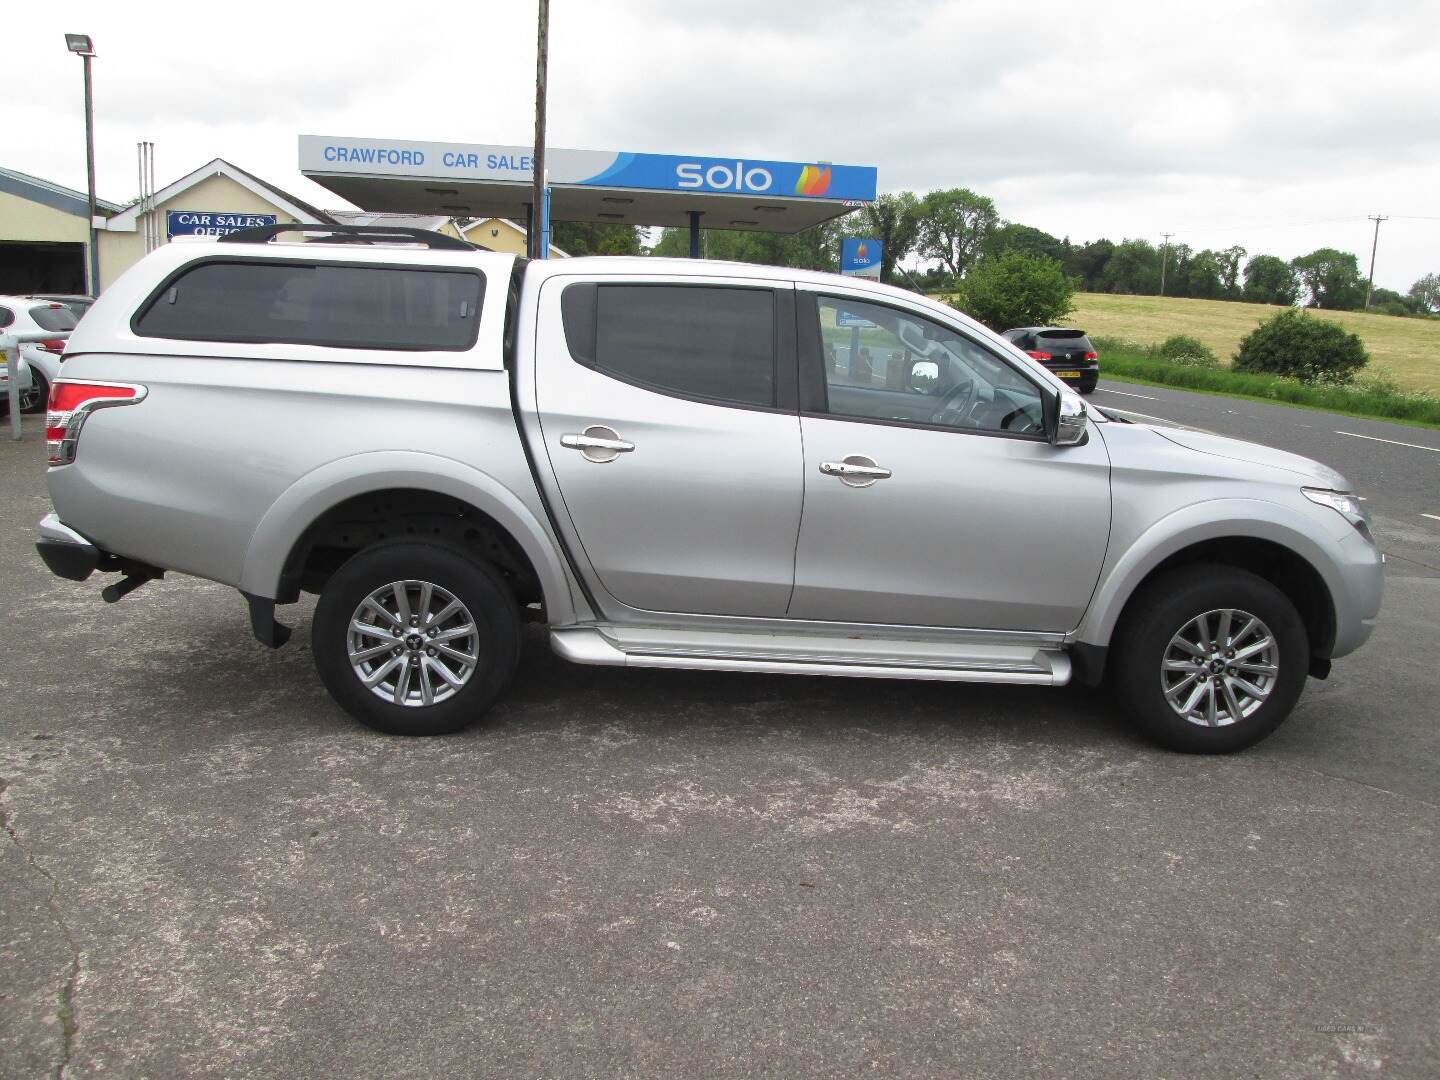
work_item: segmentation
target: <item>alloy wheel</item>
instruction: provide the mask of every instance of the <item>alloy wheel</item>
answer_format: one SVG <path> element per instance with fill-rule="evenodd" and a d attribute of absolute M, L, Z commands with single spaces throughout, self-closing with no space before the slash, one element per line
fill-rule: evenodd
<path fill-rule="evenodd" d="M 1162 657 L 1162 690 L 1171 708 L 1184 719 L 1201 727 L 1224 727 L 1253 715 L 1263 705 L 1275 686 L 1279 670 L 1279 653 L 1275 636 L 1260 618 L 1242 610 L 1225 608 L 1208 611 L 1189 620 L 1172 637 Z"/>
<path fill-rule="evenodd" d="M 463 688 L 475 672 L 479 658 L 479 637 L 474 617 L 462 601 L 440 586 L 421 580 L 395 581 L 369 593 L 352 613 L 347 638 L 347 651 L 352 669 L 365 687 L 378 697 L 398 706 L 425 707 L 447 700 Z"/>
<path fill-rule="evenodd" d="M 45 403 L 39 383 L 33 382 L 29 388 L 23 389 L 18 393 L 21 413 L 31 413 L 38 412 Z"/>

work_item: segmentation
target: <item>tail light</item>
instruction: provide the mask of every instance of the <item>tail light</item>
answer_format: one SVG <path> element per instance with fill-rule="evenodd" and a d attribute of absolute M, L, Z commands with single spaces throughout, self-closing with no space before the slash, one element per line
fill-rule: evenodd
<path fill-rule="evenodd" d="M 75 460 L 80 431 L 88 415 L 97 409 L 138 403 L 147 395 L 146 387 L 135 384 L 106 383 L 63 379 L 52 384 L 48 407 L 46 436 L 49 466 L 67 465 Z"/>
<path fill-rule="evenodd" d="M 1098 360 L 1098 353 L 1093 351 L 1089 351 L 1084 354 L 1083 359 L 1087 361 Z"/>
<path fill-rule="evenodd" d="M 1027 353 L 1031 358 L 1043 361 L 1053 359 L 1051 352 L 1031 350 Z"/>
<path fill-rule="evenodd" d="M 40 349 L 57 355 L 63 353 L 66 343 L 64 339 L 55 338 L 57 339 L 46 339 L 34 343 Z"/>

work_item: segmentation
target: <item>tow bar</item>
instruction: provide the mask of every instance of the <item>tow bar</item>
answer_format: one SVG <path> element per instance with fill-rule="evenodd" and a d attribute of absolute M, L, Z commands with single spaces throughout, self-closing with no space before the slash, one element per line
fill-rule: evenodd
<path fill-rule="evenodd" d="M 106 586 L 101 592 L 102 599 L 108 603 L 115 603 L 150 581 L 164 577 L 164 571 L 147 567 L 127 569 L 119 582 Z"/>

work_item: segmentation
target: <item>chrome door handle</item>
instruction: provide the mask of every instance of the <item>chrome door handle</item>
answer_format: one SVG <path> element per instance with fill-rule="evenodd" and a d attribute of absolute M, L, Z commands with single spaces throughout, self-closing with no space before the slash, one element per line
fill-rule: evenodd
<path fill-rule="evenodd" d="M 585 450 L 590 449 L 613 451 L 618 453 L 631 452 L 636 448 L 633 443 L 619 439 L 595 437 L 586 435 L 564 434 L 561 438 L 561 445 L 566 448 Z"/>
<path fill-rule="evenodd" d="M 819 469 L 823 474 L 837 476 L 843 479 L 861 480 L 872 482 L 876 480 L 889 478 L 893 475 L 890 469 L 878 466 L 872 462 L 865 464 L 849 459 L 839 462 L 820 462 Z"/>
<path fill-rule="evenodd" d="M 880 466 L 872 459 L 865 455 L 853 454 L 838 462 L 824 461 L 819 464 L 819 470 L 822 474 L 836 476 L 843 483 L 850 487 L 861 488 L 872 486 L 877 480 L 891 478 L 891 470 Z"/>
<path fill-rule="evenodd" d="M 560 442 L 562 447 L 579 450 L 587 461 L 594 463 L 607 463 L 615 460 L 620 454 L 634 451 L 636 445 L 620 438 L 617 432 L 603 425 L 589 425 L 582 434 L 569 433 L 561 435 Z"/>

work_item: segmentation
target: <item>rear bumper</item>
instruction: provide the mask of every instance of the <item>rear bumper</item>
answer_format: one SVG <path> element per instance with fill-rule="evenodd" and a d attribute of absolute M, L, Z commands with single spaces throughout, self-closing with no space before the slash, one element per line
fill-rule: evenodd
<path fill-rule="evenodd" d="M 82 535 L 61 522 L 57 515 L 50 513 L 39 523 L 40 537 L 36 544 L 37 551 L 49 569 L 58 576 L 77 581 L 84 581 L 99 567 L 102 551 Z"/>

